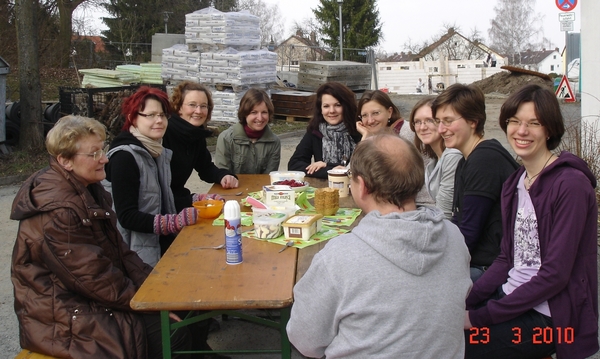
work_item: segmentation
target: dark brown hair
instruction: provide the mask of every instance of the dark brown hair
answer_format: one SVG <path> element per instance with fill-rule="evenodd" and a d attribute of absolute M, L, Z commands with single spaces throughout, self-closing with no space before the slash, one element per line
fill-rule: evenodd
<path fill-rule="evenodd" d="M 392 107 L 392 112 L 391 116 L 386 125 L 386 126 L 390 126 L 397 120 L 401 118 L 401 115 L 399 110 L 395 105 L 387 94 L 382 91 L 378 90 L 374 90 L 372 91 L 365 91 L 360 99 L 358 103 L 358 109 L 357 114 L 360 115 L 362 108 L 367 102 L 374 101 L 381 105 L 387 110 Z"/>
<path fill-rule="evenodd" d="M 449 106 L 464 119 L 469 122 L 476 122 L 475 133 L 483 137 L 486 119 L 485 104 L 485 97 L 480 88 L 474 85 L 466 85 L 457 83 L 450 86 L 439 95 L 435 99 L 432 104 L 432 115 L 437 118 L 436 113 L 439 108 Z"/>
<path fill-rule="evenodd" d="M 356 128 L 356 122 L 358 119 L 357 103 L 355 95 L 348 87 L 338 82 L 328 82 L 321 85 L 317 90 L 313 108 L 313 115 L 308 124 L 307 131 L 319 131 L 319 124 L 326 121 L 325 120 L 321 112 L 322 100 L 323 95 L 329 95 L 334 97 L 342 105 L 343 111 L 343 121 L 350 135 L 355 136 L 359 134 Z"/>
<path fill-rule="evenodd" d="M 501 107 L 499 118 L 499 125 L 506 134 L 507 130 L 507 120 L 514 116 L 517 112 L 520 105 L 529 102 L 533 102 L 536 119 L 545 127 L 549 137 L 546 143 L 547 149 L 553 150 L 559 145 L 565 130 L 564 121 L 558 101 L 555 95 L 548 89 L 535 84 L 530 84 L 524 86 L 509 96 Z"/>
<path fill-rule="evenodd" d="M 269 122 L 271 122 L 273 118 L 274 112 L 274 107 L 268 95 L 264 90 L 255 88 L 249 88 L 241 99 L 238 111 L 238 119 L 241 124 L 246 125 L 247 123 L 246 117 L 251 113 L 254 108 L 264 102 L 266 104 L 269 115 Z"/>

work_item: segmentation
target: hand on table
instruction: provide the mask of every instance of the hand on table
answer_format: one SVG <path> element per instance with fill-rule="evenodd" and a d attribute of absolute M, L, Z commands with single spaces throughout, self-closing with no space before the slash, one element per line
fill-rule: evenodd
<path fill-rule="evenodd" d="M 318 162 L 313 163 L 306 167 L 307 174 L 312 174 L 321 169 L 321 168 L 325 168 L 327 165 L 326 163 L 322 161 L 318 161 Z"/>
<path fill-rule="evenodd" d="M 231 188 L 237 188 L 239 185 L 238 179 L 235 177 L 231 175 L 227 175 L 223 177 L 221 181 L 221 186 L 226 189 Z"/>

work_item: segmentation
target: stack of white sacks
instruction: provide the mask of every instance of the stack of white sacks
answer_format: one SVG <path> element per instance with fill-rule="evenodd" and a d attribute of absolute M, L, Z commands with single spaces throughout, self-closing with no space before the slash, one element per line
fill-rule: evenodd
<path fill-rule="evenodd" d="M 265 86 L 276 81 L 277 54 L 260 48 L 260 39 L 259 18 L 245 11 L 239 12 L 222 12 L 210 7 L 186 15 L 186 45 L 180 44 L 163 50 L 162 65 L 162 79 L 174 82 L 186 80 L 202 83 L 211 86 L 226 85 L 227 91 L 213 91 L 214 106 L 212 117 L 213 121 L 230 122 L 237 122 L 237 111 L 241 97 L 249 86 Z"/>

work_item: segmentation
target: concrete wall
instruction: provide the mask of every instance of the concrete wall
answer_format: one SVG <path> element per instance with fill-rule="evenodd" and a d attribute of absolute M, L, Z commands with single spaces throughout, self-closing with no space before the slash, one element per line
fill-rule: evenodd
<path fill-rule="evenodd" d="M 416 93 L 416 85 L 420 77 L 425 84 L 423 92 L 428 93 L 427 78 L 431 76 L 433 88 L 439 83 L 443 83 L 446 88 L 455 83 L 462 83 L 467 84 L 484 79 L 497 73 L 503 71 L 499 66 L 503 66 L 505 60 L 499 59 L 497 67 L 483 67 L 481 60 L 474 60 L 460 61 L 456 60 L 448 61 L 441 60 L 437 61 L 393 62 L 380 62 L 376 64 L 379 88 L 386 88 L 391 92 L 402 94 Z"/>
<path fill-rule="evenodd" d="M 152 57 L 151 61 L 154 62 L 160 63 L 162 59 L 162 51 L 164 48 L 168 48 L 176 44 L 185 44 L 185 34 L 164 34 L 158 33 L 152 36 Z"/>

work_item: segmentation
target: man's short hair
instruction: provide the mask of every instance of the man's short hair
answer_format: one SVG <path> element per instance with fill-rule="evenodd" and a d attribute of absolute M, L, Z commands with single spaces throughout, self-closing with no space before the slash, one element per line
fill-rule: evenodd
<path fill-rule="evenodd" d="M 424 162 L 416 147 L 408 141 L 397 136 L 387 134 L 374 136 L 358 144 L 351 158 L 351 171 L 353 177 L 358 176 L 362 177 L 369 194 L 373 195 L 378 202 L 387 202 L 402 208 L 407 201 L 415 199 L 417 194 L 424 185 Z"/>

